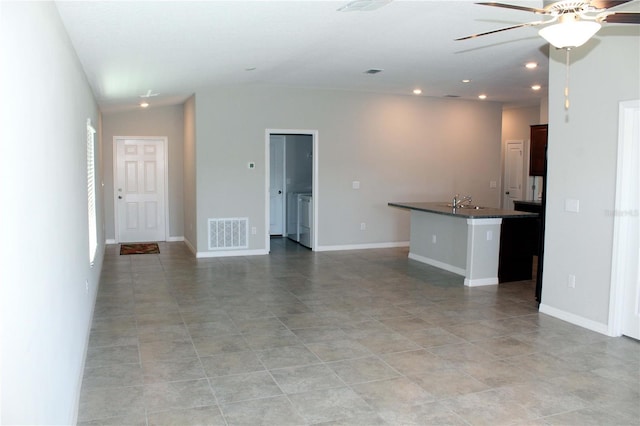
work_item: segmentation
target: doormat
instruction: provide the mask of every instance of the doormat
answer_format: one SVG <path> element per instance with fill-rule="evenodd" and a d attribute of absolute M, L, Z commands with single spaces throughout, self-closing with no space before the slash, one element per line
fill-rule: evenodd
<path fill-rule="evenodd" d="M 135 243 L 133 244 L 121 244 L 120 251 L 120 255 L 146 254 L 156 254 L 160 253 L 159 247 L 157 243 Z"/>

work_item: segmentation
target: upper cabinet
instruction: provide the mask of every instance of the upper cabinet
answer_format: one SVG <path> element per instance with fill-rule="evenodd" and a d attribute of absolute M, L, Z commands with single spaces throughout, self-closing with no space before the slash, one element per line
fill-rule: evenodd
<path fill-rule="evenodd" d="M 530 152 L 529 175 L 532 176 L 544 176 L 545 157 L 545 153 L 547 142 L 547 136 L 548 124 L 541 124 L 539 125 L 532 125 L 530 132 Z"/>

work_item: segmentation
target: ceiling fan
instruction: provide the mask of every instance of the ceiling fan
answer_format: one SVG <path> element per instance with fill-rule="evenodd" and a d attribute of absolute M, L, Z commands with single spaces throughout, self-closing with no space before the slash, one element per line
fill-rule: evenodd
<path fill-rule="evenodd" d="M 549 19 L 529 22 L 463 37 L 455 40 L 465 40 L 513 29 L 545 25 L 538 34 L 555 47 L 568 49 L 579 46 L 587 42 L 601 27 L 602 22 L 611 23 L 640 24 L 640 11 L 618 11 L 614 9 L 632 0 L 625 0 L 614 1 L 606 0 L 576 1 L 568 0 L 560 1 L 544 1 L 544 8 L 529 7 L 493 2 L 482 2 L 476 4 L 525 11 L 549 17 Z"/>

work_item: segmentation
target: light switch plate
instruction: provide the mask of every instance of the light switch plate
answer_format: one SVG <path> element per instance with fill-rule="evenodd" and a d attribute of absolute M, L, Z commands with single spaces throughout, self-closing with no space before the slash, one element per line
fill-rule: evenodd
<path fill-rule="evenodd" d="M 358 181 L 353 181 L 352 184 L 352 189 L 360 189 L 360 182 Z"/>

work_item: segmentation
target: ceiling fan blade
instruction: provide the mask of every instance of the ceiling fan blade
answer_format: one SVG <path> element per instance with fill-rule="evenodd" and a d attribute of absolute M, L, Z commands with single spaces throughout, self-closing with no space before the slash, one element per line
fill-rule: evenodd
<path fill-rule="evenodd" d="M 635 24 L 640 24 L 640 12 L 615 12 L 608 14 L 602 18 L 602 21 L 609 23 Z"/>
<path fill-rule="evenodd" d="M 627 3 L 632 0 L 591 0 L 590 2 L 591 6 L 592 6 L 598 9 L 609 9 Z"/>
<path fill-rule="evenodd" d="M 486 32 L 471 35 L 455 39 L 455 41 L 465 40 L 474 38 L 487 35 L 518 28 L 535 26 L 543 24 L 549 21 L 537 21 L 515 25 L 494 30 Z"/>
<path fill-rule="evenodd" d="M 481 5 L 505 8 L 524 11 L 531 12 L 539 14 L 549 14 L 548 10 L 543 9 L 527 7 L 501 3 L 495 2 L 480 2 L 475 4 Z"/>

